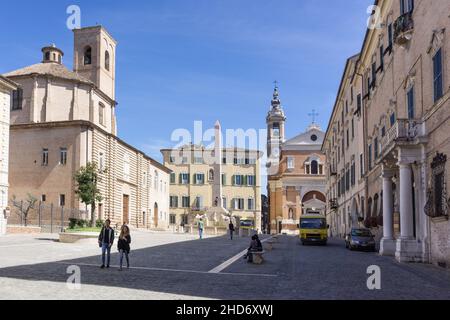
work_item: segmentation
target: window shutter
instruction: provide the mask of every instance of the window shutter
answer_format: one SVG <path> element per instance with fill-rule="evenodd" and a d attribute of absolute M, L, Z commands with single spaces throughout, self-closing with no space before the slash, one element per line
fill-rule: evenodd
<path fill-rule="evenodd" d="M 232 177 L 232 185 L 235 186 L 236 184 L 236 177 L 234 174 Z"/>
<path fill-rule="evenodd" d="M 243 181 L 243 185 L 247 185 L 248 180 L 248 176 L 246 175 L 244 176 L 242 176 Z"/>
<path fill-rule="evenodd" d="M 179 184 L 182 184 L 182 175 L 180 172 L 179 177 Z"/>
<path fill-rule="evenodd" d="M 193 176 L 193 179 L 194 177 L 193 182 L 195 184 L 197 184 L 197 176 L 195 173 Z"/>

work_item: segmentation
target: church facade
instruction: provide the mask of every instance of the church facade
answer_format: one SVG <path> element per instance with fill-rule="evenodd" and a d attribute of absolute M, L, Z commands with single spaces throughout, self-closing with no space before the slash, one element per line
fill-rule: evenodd
<path fill-rule="evenodd" d="M 62 63 L 64 53 L 54 45 L 42 48 L 43 62 L 8 73 L 4 76 L 18 83 L 20 87 L 15 91 L 11 110 L 10 173 L 10 195 L 23 200 L 30 194 L 45 203 L 67 208 L 86 209 L 75 194 L 76 185 L 74 179 L 75 171 L 90 162 L 95 162 L 101 171 L 99 181 L 99 186 L 103 199 L 97 206 L 96 216 L 102 219 L 110 218 L 114 224 L 128 223 L 136 227 L 166 228 L 168 224 L 169 200 L 169 169 L 117 137 L 115 86 L 115 74 L 116 42 L 102 26 L 74 29 L 74 64 L 73 71 L 68 70 Z"/>
<path fill-rule="evenodd" d="M 267 152 L 268 156 L 268 183 L 270 234 L 288 234 L 295 235 L 299 233 L 298 226 L 301 215 L 307 213 L 316 213 L 325 214 L 326 203 L 325 190 L 326 186 L 325 177 L 325 155 L 321 152 L 321 147 L 324 137 L 324 132 L 313 122 L 306 131 L 289 140 L 285 140 L 285 128 L 286 118 L 279 97 L 278 88 L 275 88 L 271 108 L 266 119 L 268 130 Z"/>

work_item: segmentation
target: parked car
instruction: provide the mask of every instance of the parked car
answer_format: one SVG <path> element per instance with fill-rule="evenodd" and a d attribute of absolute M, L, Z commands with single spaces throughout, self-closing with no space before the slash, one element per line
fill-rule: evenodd
<path fill-rule="evenodd" d="M 358 249 L 363 249 L 372 251 L 376 251 L 376 243 L 373 235 L 369 229 L 357 228 L 353 228 L 350 233 L 346 236 L 345 240 L 346 244 L 346 248 L 351 250 Z"/>

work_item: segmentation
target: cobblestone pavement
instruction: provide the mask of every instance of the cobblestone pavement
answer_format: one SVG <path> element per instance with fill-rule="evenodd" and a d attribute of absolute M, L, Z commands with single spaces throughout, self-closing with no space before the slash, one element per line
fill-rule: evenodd
<path fill-rule="evenodd" d="M 389 257 L 381 257 L 374 253 L 347 251 L 341 241 L 332 240 L 328 246 L 301 246 L 295 237 L 282 236 L 272 250 L 265 253 L 265 262 L 261 265 L 247 264 L 239 255 L 248 246 L 249 238 L 239 238 L 232 241 L 225 237 L 212 237 L 199 241 L 194 235 L 176 235 L 168 233 L 134 232 L 131 258 L 132 269 L 119 272 L 117 268 L 118 253 L 114 245 L 111 269 L 100 270 L 99 249 L 94 238 L 73 244 L 58 243 L 55 235 L 25 236 L 8 236 L 0 238 L 0 248 L 2 255 L 0 262 L 0 297 L 9 299 L 225 299 L 450 299 L 450 272 L 430 265 L 418 264 L 399 264 Z M 381 268 L 381 290 L 369 290 L 366 285 L 368 277 L 367 267 L 375 264 Z M 80 266 L 81 274 L 81 290 L 71 290 L 66 283 L 69 276 L 66 269 L 72 265 Z"/>

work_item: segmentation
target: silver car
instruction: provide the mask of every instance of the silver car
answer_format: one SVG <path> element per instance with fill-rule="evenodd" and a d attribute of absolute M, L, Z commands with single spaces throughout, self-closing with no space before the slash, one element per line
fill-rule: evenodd
<path fill-rule="evenodd" d="M 373 251 L 376 251 L 376 243 L 373 235 L 369 229 L 357 228 L 353 228 L 349 234 L 348 233 L 345 240 L 346 244 L 346 248 L 352 250 L 357 249 L 361 249 Z"/>

